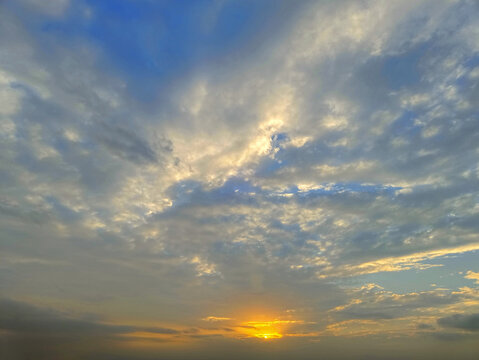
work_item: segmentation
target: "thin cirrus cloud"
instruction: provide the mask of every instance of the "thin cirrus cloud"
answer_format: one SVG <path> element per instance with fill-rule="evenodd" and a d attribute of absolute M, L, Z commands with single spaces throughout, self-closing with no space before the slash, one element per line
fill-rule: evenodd
<path fill-rule="evenodd" d="M 0 248 L 0 290 L 2 294 L 0 328 L 5 356 L 12 359 L 45 358 L 195 358 L 196 354 L 209 358 L 274 356 L 278 358 L 314 358 L 318 353 L 341 360 L 353 356 L 448 358 L 451 354 L 468 360 L 477 335 L 474 326 L 478 311 L 477 264 L 479 211 L 478 150 L 479 9 L 476 1 L 251 1 L 119 1 L 59 0 L 47 2 L 25 0 L 0 3 Z"/>

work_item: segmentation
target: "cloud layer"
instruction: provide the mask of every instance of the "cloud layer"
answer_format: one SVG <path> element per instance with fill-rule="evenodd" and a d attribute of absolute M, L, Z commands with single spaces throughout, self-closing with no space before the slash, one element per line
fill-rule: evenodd
<path fill-rule="evenodd" d="M 0 3 L 0 289 L 6 314 L 0 317 L 0 334 L 6 338 L 8 356 L 20 359 L 30 356 L 16 351 L 27 337 L 36 350 L 39 337 L 49 337 L 45 358 L 64 353 L 70 338 L 99 335 L 102 341 L 89 350 L 107 359 L 127 349 L 149 356 L 189 357 L 196 352 L 220 359 L 229 345 L 243 357 L 246 343 L 260 354 L 269 351 L 257 342 L 261 335 L 270 334 L 285 357 L 301 348 L 305 359 L 320 351 L 340 359 L 334 350 L 345 343 L 366 357 L 395 353 L 399 356 L 449 357 L 448 347 L 465 360 L 477 336 L 474 327 L 479 307 L 477 280 L 479 213 L 479 113 L 479 5 L 473 0 L 372 1 L 150 2 L 39 1 L 25 0 Z M 372 354 L 360 344 L 377 344 L 376 338 L 386 339 L 387 346 Z"/>

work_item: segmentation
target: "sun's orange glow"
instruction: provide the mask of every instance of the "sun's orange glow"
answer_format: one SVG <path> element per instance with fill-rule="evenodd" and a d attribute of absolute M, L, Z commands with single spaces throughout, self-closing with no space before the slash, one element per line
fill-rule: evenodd
<path fill-rule="evenodd" d="M 282 338 L 283 334 L 282 336 L 280 333 L 262 333 L 254 335 L 258 338 L 260 338 L 266 340 L 273 339 L 277 339 Z"/>
<path fill-rule="evenodd" d="M 279 339 L 287 334 L 287 330 L 292 324 L 304 323 L 299 320 L 284 320 L 274 319 L 276 320 L 262 321 L 247 321 L 242 323 L 241 327 L 239 327 L 240 331 L 247 336 L 264 340 Z"/>

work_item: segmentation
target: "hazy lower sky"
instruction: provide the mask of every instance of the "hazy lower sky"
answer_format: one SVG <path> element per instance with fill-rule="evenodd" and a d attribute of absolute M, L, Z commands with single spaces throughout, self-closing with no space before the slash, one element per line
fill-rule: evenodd
<path fill-rule="evenodd" d="M 475 0 L 207 0 L 2 0 L 0 4 L 0 356 L 4 360 L 286 359 L 478 359 L 479 350 L 479 2 Z"/>

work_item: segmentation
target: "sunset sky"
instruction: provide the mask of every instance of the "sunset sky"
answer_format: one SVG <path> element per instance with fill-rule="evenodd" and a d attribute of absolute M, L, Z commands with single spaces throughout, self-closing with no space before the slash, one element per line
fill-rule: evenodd
<path fill-rule="evenodd" d="M 36 0 L 0 0 L 0 358 L 5 360 L 336 359 L 433 359 L 478 360 L 479 350 L 479 1 L 473 0 Z"/>

